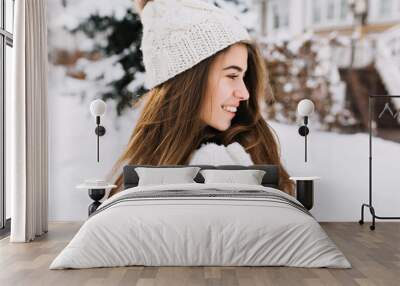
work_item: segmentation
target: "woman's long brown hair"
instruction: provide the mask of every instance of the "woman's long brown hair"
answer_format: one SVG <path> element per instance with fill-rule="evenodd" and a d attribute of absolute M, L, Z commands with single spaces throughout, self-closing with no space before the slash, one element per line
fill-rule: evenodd
<path fill-rule="evenodd" d="M 165 82 L 149 91 L 145 96 L 147 101 L 126 148 L 112 169 L 110 176 L 118 175 L 115 181 L 117 187 L 110 192 L 110 196 L 122 190 L 123 181 L 122 166 L 128 164 L 161 165 L 188 165 L 192 154 L 203 143 L 211 141 L 226 145 L 235 142 L 240 143 L 251 156 L 254 164 L 273 164 L 279 166 L 279 188 L 292 196 L 294 183 L 289 180 L 289 175 L 281 163 L 279 142 L 275 132 L 261 116 L 259 101 L 273 100 L 273 95 L 270 88 L 268 76 L 263 59 L 256 44 L 245 42 L 248 52 L 248 68 L 244 78 L 245 83 L 250 95 L 249 100 L 241 103 L 230 127 L 225 131 L 219 131 L 204 124 L 200 118 L 200 113 L 206 94 L 209 71 L 211 64 L 217 55 L 224 52 L 227 48 L 208 58 L 186 71 Z"/>

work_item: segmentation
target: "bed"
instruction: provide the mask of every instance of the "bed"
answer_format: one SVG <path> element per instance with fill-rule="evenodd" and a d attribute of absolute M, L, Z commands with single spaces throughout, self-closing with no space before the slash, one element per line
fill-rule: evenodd
<path fill-rule="evenodd" d="M 199 170 L 264 170 L 260 185 L 248 184 L 204 182 L 204 175 L 199 172 L 192 183 L 140 185 L 137 170 L 144 166 L 124 166 L 124 190 L 103 202 L 82 226 L 72 240 L 52 262 L 50 269 L 109 267 L 136 265 L 153 266 L 276 266 L 309 267 L 350 268 L 350 263 L 309 212 L 297 200 L 278 189 L 278 167 L 271 165 L 237 166 L 212 166 L 198 165 Z M 160 166 L 159 168 L 180 168 L 183 166 Z"/>

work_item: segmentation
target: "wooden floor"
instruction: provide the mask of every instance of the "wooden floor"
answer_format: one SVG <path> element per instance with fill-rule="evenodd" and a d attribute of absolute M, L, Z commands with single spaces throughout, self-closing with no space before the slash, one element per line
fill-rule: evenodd
<path fill-rule="evenodd" d="M 325 223 L 321 224 L 352 264 L 353 268 L 348 270 L 338 269 L 314 269 L 279 267 L 129 267 L 76 270 L 48 270 L 49 264 L 73 236 L 80 227 L 80 223 L 51 223 L 49 233 L 43 237 L 31 243 L 9 243 L 8 237 L 0 241 L 0 286 L 35 285 L 66 285 L 70 286 L 81 285 L 165 285 L 169 286 L 190 285 L 253 285 L 257 286 L 266 285 L 382 285 L 386 286 L 395 285 L 400 285 L 400 222 L 378 222 L 376 230 L 371 232 L 367 225 L 360 226 L 356 223 Z"/>

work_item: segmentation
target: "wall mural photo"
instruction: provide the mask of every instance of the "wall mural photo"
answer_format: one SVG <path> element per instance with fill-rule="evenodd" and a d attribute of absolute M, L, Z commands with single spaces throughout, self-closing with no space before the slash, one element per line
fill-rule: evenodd
<path fill-rule="evenodd" d="M 212 143 L 224 146 L 237 142 L 243 148 L 232 151 L 245 162 L 260 164 L 268 161 L 281 166 L 282 174 L 281 188 L 293 193 L 293 184 L 288 176 L 320 176 L 319 188 L 325 195 L 312 211 L 319 220 L 344 220 L 358 215 L 361 199 L 368 194 L 368 162 L 369 94 L 387 95 L 399 90 L 400 65 L 398 47 L 400 28 L 392 16 L 382 14 L 378 3 L 369 7 L 367 21 L 364 14 L 355 14 L 351 7 L 341 5 L 341 1 L 334 1 L 334 13 L 330 15 L 325 4 L 314 8 L 313 1 L 207 0 L 233 16 L 245 31 L 237 37 L 251 36 L 251 42 L 235 45 L 206 58 L 169 78 L 158 71 L 149 82 L 141 46 L 144 33 L 142 22 L 147 16 L 140 16 L 131 0 L 101 1 L 56 0 L 48 1 L 49 39 L 49 71 L 50 161 L 53 166 L 50 176 L 50 219 L 80 220 L 86 216 L 87 193 L 70 197 L 76 185 L 88 178 L 111 178 L 117 185 L 121 183 L 120 170 L 126 162 L 145 164 L 176 164 L 203 163 L 204 155 L 195 154 L 204 143 Z M 383 207 L 389 213 L 394 212 L 395 206 L 387 206 L 387 196 L 400 197 L 394 190 L 396 184 L 395 167 L 386 162 L 396 162 L 400 153 L 400 100 L 394 98 L 374 107 L 382 114 L 381 120 L 373 123 L 375 148 L 378 153 L 374 183 L 384 189 L 376 195 L 376 208 Z M 103 99 L 107 105 L 102 121 L 107 130 L 100 140 L 100 162 L 96 162 L 96 121 L 90 113 L 89 106 L 93 99 Z M 297 111 L 298 104 L 303 98 L 314 102 L 314 111 L 308 120 L 308 162 L 304 161 L 304 138 L 297 132 L 304 119 Z M 167 59 L 157 56 L 156 44 L 148 46 L 148 65 L 157 68 Z M 170 24 L 185 27 L 185 19 L 178 14 L 170 14 L 167 6 L 164 14 L 152 16 L 168 19 Z M 352 182 L 344 182 L 340 179 L 350 173 L 354 174 Z M 342 205 L 343 211 L 332 214 L 332 205 Z M 147 31 L 155 40 L 162 36 L 161 32 Z M 168 83 L 161 88 L 155 88 L 159 83 L 159 77 Z M 238 67 L 220 73 L 227 64 Z M 341 198 L 349 198 L 337 204 L 330 203 Z M 73 213 L 66 206 L 78 210 Z M 194 41 L 201 36 L 193 34 Z"/>

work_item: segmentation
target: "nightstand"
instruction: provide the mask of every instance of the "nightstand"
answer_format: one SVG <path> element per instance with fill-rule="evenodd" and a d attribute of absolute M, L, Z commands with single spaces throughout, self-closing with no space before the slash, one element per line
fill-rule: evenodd
<path fill-rule="evenodd" d="M 76 188 L 79 189 L 87 189 L 88 191 L 89 197 L 94 201 L 88 208 L 88 215 L 90 216 L 101 204 L 100 200 L 104 197 L 106 189 L 111 189 L 117 187 L 116 185 L 108 184 L 107 183 L 103 184 L 96 184 L 82 183 L 84 184 L 77 185 Z"/>
<path fill-rule="evenodd" d="M 296 182 L 296 199 L 303 204 L 303 205 L 307 210 L 311 210 L 313 206 L 314 202 L 314 191 L 313 184 L 314 186 L 314 181 L 320 179 L 320 177 L 315 176 L 311 176 L 309 177 L 292 177 L 288 178 Z"/>

